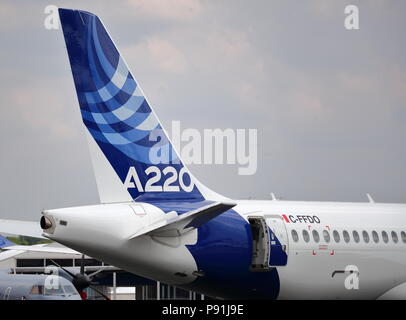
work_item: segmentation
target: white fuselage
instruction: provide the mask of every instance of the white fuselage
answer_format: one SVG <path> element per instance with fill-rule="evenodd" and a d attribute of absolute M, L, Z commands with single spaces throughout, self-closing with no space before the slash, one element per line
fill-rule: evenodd
<path fill-rule="evenodd" d="M 236 201 L 237 205 L 233 209 L 247 225 L 250 217 L 272 218 L 283 222 L 284 227 L 279 230 L 281 243 L 286 246 L 287 260 L 286 265 L 275 266 L 279 277 L 279 291 L 276 298 L 283 299 L 377 299 L 392 289 L 398 294 L 404 292 L 402 285 L 406 280 L 406 205 L 399 204 L 262 201 L 246 200 L 248 201 Z M 130 208 L 135 204 L 123 203 L 52 210 L 45 212 L 45 216 L 52 217 L 55 227 L 52 233 L 45 233 L 48 237 L 89 255 L 142 276 L 186 288 L 197 279 L 196 272 L 202 264 L 189 249 L 193 245 L 201 251 L 213 251 L 215 247 L 225 251 L 234 246 L 233 241 L 238 242 L 250 241 L 242 231 L 240 239 L 227 236 L 227 231 L 217 243 L 203 245 L 196 228 L 178 237 L 153 237 L 146 235 L 131 239 L 131 236 L 143 228 L 160 219 L 165 213 L 154 205 L 143 203 L 136 203 L 146 211 L 138 213 Z M 204 294 L 221 296 L 221 291 L 216 295 L 216 287 L 226 286 L 228 284 L 217 283 L 208 289 L 204 286 L 191 287 Z M 221 265 L 217 263 L 216 268 L 225 274 L 234 268 L 226 259 Z M 226 216 L 221 226 L 233 228 L 233 222 L 228 225 Z M 250 245 L 238 244 L 248 249 Z M 225 247 L 218 247 L 219 242 L 223 243 Z M 64 220 L 65 225 L 60 225 L 60 220 Z M 359 238 L 354 237 L 354 231 L 358 234 Z M 239 286 L 237 278 L 234 286 Z M 296 238 L 292 233 L 298 233 Z M 309 239 L 302 233 L 307 233 Z"/>
<path fill-rule="evenodd" d="M 280 299 L 376 299 L 391 289 L 405 282 L 406 278 L 406 205 L 400 204 L 304 202 L 273 201 L 257 201 L 252 204 L 248 202 L 240 202 L 236 210 L 245 217 L 250 215 L 251 210 L 259 210 L 265 214 L 275 214 L 288 216 L 294 216 L 293 222 L 285 222 L 288 238 L 288 262 L 286 266 L 278 268 L 281 281 Z M 347 266 L 354 266 L 359 270 L 358 288 L 349 289 L 345 288 L 345 279 L 350 274 L 340 272 L 345 270 Z M 311 223 L 304 221 L 298 221 L 297 216 L 316 216 L 320 219 L 320 223 Z M 303 230 L 309 231 L 309 242 L 304 241 Z M 299 239 L 295 242 L 291 236 L 294 229 L 297 233 Z M 319 242 L 314 241 L 313 230 L 319 234 Z M 323 235 L 323 231 L 328 232 L 330 239 L 328 243 Z M 388 238 L 386 243 L 382 236 L 382 232 L 386 233 Z M 359 241 L 354 240 L 354 230 L 359 236 Z M 344 239 L 343 232 L 348 232 L 349 237 Z M 339 236 L 336 241 L 334 236 L 336 230 Z M 393 238 L 392 232 L 396 232 L 397 240 Z M 368 236 L 368 242 L 364 240 L 364 235 Z M 378 238 L 373 238 L 377 234 Z"/>

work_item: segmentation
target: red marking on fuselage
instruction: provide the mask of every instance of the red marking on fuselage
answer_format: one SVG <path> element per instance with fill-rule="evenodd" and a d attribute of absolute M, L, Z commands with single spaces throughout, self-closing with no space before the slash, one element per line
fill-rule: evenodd
<path fill-rule="evenodd" d="M 287 223 L 290 223 L 290 221 L 287 217 L 287 216 L 283 214 L 282 216 Z"/>

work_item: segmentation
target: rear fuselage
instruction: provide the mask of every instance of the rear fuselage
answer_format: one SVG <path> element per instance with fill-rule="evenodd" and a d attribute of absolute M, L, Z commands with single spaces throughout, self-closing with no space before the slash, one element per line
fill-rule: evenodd
<path fill-rule="evenodd" d="M 376 299 L 388 291 L 406 281 L 406 205 L 395 204 L 299 202 L 276 201 L 236 201 L 236 206 L 205 224 L 180 236 L 155 236 L 145 235 L 135 238 L 130 237 L 135 233 L 172 210 L 182 214 L 200 205 L 196 203 L 126 203 L 51 210 L 43 213 L 54 221 L 54 229 L 47 236 L 77 250 L 139 275 L 211 296 L 227 298 L 306 299 Z M 143 214 L 131 209 L 134 205 L 143 207 Z"/>

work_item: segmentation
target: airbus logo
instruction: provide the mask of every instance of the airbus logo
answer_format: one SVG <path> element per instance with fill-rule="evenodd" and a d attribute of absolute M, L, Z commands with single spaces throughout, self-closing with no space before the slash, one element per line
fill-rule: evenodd
<path fill-rule="evenodd" d="M 285 221 L 285 222 L 290 223 L 314 223 L 319 224 L 320 222 L 320 218 L 314 215 L 313 216 L 307 215 L 291 215 L 287 216 L 283 214 L 282 216 Z"/>

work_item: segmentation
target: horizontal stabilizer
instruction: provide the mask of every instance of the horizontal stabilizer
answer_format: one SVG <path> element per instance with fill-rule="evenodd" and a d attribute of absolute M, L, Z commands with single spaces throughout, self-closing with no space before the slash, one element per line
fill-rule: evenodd
<path fill-rule="evenodd" d="M 149 235 L 165 237 L 173 237 L 178 236 L 192 229 L 197 228 L 214 218 L 235 206 L 235 203 L 218 202 L 214 202 L 208 205 L 185 213 L 179 216 L 175 211 L 168 212 L 163 219 L 161 219 L 142 229 L 138 232 L 130 237 L 130 239 L 143 235 Z"/>
<path fill-rule="evenodd" d="M 3 261 L 8 260 L 15 257 L 20 255 L 24 253 L 24 251 L 16 250 L 12 250 L 10 246 L 10 249 L 8 249 L 4 251 L 0 252 L 0 262 Z"/>
<path fill-rule="evenodd" d="M 40 226 L 41 225 L 37 222 L 30 221 L 12 220 L 0 219 L 0 232 L 14 235 L 18 235 L 32 237 L 36 238 L 47 239 L 42 236 L 43 231 Z"/>
<path fill-rule="evenodd" d="M 8 247 L 1 248 L 4 250 L 27 251 L 37 252 L 54 253 L 67 254 L 82 255 L 82 254 L 70 248 L 58 247 L 45 246 L 44 244 L 40 245 L 34 245 L 30 246 L 20 245 L 15 245 Z"/>

